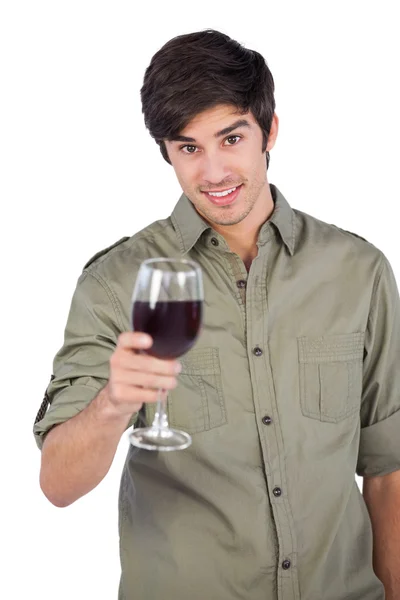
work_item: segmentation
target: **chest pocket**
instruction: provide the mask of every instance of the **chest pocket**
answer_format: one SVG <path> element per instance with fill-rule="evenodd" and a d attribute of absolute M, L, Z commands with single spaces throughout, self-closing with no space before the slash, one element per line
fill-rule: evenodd
<path fill-rule="evenodd" d="M 300 395 L 301 408 L 303 415 L 317 420 L 334 423 L 338 423 L 360 410 L 360 406 L 362 390 L 362 371 L 364 344 L 364 332 L 344 334 L 311 338 L 307 337 L 298 338 Z"/>
<path fill-rule="evenodd" d="M 225 402 L 222 385 L 221 371 L 218 348 L 212 347 L 204 347 L 202 348 L 195 348 L 179 359 L 182 365 L 182 370 L 178 378 L 178 386 L 168 394 L 167 407 L 168 420 L 171 427 L 182 429 L 191 434 L 205 431 L 223 425 L 227 422 Z M 147 425 L 151 425 L 156 409 L 156 404 L 145 404 Z"/>

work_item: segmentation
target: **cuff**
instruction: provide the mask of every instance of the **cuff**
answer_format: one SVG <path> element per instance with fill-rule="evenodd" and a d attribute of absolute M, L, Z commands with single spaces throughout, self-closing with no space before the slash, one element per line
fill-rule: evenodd
<path fill-rule="evenodd" d="M 104 385 L 102 384 L 97 388 L 92 386 L 75 384 L 67 387 L 60 391 L 54 398 L 48 410 L 41 420 L 34 424 L 33 431 L 36 443 L 39 449 L 42 449 L 43 443 L 46 435 L 51 428 L 68 420 L 80 412 L 89 405 L 91 401 L 95 398 Z"/>
<path fill-rule="evenodd" d="M 400 409 L 384 420 L 367 427 L 361 428 L 361 433 L 359 451 L 356 473 L 360 476 L 382 476 L 390 473 L 396 470 L 400 469 Z"/>

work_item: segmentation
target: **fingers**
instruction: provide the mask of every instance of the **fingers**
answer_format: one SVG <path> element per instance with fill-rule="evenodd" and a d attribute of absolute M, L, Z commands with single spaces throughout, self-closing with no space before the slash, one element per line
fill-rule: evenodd
<path fill-rule="evenodd" d="M 162 376 L 152 372 L 146 372 L 134 371 L 134 379 L 132 371 L 120 369 L 122 370 L 114 372 L 113 383 L 116 384 L 124 384 L 154 390 L 163 389 L 170 390 L 175 389 L 178 384 L 178 382 L 175 376 Z"/>
<path fill-rule="evenodd" d="M 181 370 L 181 366 L 179 362 L 174 360 L 163 360 L 150 356 L 133 354 L 131 350 L 126 350 L 121 348 L 119 352 L 117 350 L 112 357 L 111 360 L 117 366 L 124 369 L 151 372 L 166 376 L 178 374 Z"/>
<path fill-rule="evenodd" d="M 117 346 L 110 359 L 109 398 L 120 414 L 131 413 L 139 409 L 142 404 L 156 402 L 161 390 L 170 391 L 178 385 L 177 376 L 181 369 L 180 361 L 160 359 L 141 352 L 149 349 L 154 341 L 150 336 L 137 332 L 124 332 L 118 337 Z"/>
<path fill-rule="evenodd" d="M 113 405 L 122 413 L 126 412 L 130 414 L 139 410 L 143 403 L 154 403 L 158 400 L 159 390 L 144 389 L 130 385 L 114 383 L 110 391 L 110 398 Z"/>
<path fill-rule="evenodd" d="M 119 335 L 118 339 L 117 346 L 125 349 L 138 350 L 145 350 L 151 347 L 153 341 L 150 335 L 138 332 L 124 332 Z"/>

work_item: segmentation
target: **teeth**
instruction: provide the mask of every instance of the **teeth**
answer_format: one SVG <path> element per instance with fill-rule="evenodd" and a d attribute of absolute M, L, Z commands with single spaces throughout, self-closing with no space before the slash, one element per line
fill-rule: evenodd
<path fill-rule="evenodd" d="M 208 192 L 209 195 L 216 197 L 221 197 L 229 195 L 231 193 L 237 189 L 236 187 L 231 189 L 223 192 L 216 192 L 214 193 Z"/>

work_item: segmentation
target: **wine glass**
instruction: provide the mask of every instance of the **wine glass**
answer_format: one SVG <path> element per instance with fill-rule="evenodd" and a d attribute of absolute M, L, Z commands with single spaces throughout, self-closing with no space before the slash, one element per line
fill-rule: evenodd
<path fill-rule="evenodd" d="M 199 265 L 193 261 L 184 259 L 155 258 L 146 260 L 141 263 L 132 296 L 131 330 L 149 334 L 153 339 L 153 346 L 143 353 L 163 359 L 175 359 L 186 353 L 195 343 L 201 330 L 203 310 L 203 288 L 202 273 Z M 135 429 L 129 435 L 130 443 L 142 449 L 164 451 L 186 449 L 193 441 L 188 433 L 169 428 L 166 411 L 166 391 L 159 389 L 156 411 L 151 427 Z"/>

